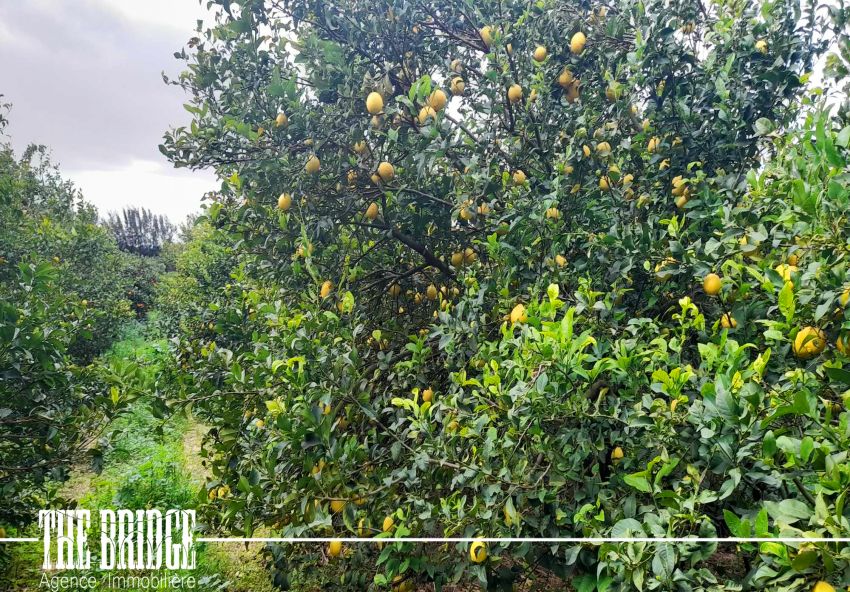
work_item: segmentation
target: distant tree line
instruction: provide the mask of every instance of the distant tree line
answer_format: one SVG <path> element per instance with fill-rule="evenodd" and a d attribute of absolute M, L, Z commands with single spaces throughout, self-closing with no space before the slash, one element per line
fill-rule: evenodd
<path fill-rule="evenodd" d="M 119 247 L 123 251 L 150 257 L 159 255 L 164 245 L 173 241 L 177 228 L 163 215 L 154 214 L 146 208 L 129 207 L 124 209 L 121 213 L 112 212 L 108 214 L 104 224 L 114 235 Z"/>

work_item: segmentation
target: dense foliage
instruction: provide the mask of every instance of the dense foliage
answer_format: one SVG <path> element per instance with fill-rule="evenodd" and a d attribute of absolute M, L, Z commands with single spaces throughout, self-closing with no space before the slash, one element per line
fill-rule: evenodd
<path fill-rule="evenodd" d="M 169 133 L 161 149 L 179 166 L 215 168 L 223 184 L 195 241 L 215 238 L 211 254 L 197 245 L 160 299 L 180 333 L 174 344 L 182 403 L 193 403 L 214 426 L 206 443 L 213 477 L 202 494 L 211 528 L 249 534 L 261 525 L 291 536 L 628 537 L 836 537 L 850 534 L 847 395 L 848 245 L 850 126 L 825 110 L 807 80 L 827 24 L 814 6 L 793 2 L 711 3 L 624 0 L 600 6 L 561 2 L 261 2 L 237 5 L 223 1 L 218 22 L 191 40 L 187 69 L 176 82 L 190 92 L 192 123 Z M 710 544 L 491 544 L 483 561 L 469 545 L 398 544 L 276 548 L 276 584 L 285 589 L 288 569 L 330 556 L 346 563 L 329 587 L 402 589 L 432 580 L 438 587 L 470 577 L 503 589 L 540 572 L 566 579 L 577 589 L 809 589 L 818 580 L 850 585 L 850 548 L 840 543 L 714 545 Z"/>
<path fill-rule="evenodd" d="M 27 523 L 46 503 L 44 485 L 47 480 L 62 481 L 84 452 L 95 462 L 100 457 L 96 439 L 110 418 L 122 407 L 125 397 L 119 390 L 120 376 L 92 361 L 108 347 L 132 312 L 124 295 L 130 286 L 126 271 L 128 256 L 120 252 L 109 232 L 97 225 L 97 214 L 50 163 L 43 147 L 31 147 L 17 160 L 8 144 L 0 147 L 0 496 L 0 525 Z"/>

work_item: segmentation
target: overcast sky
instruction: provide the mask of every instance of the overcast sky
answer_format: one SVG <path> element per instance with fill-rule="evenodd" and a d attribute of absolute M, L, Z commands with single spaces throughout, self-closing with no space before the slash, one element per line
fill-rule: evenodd
<path fill-rule="evenodd" d="M 191 36 L 198 19 L 210 19 L 205 7 L 196 0 L 0 0 L 0 95 L 13 105 L 7 130 L 18 155 L 29 142 L 48 145 L 64 176 L 73 180 L 102 214 L 129 205 L 143 206 L 179 222 L 188 214 L 199 209 L 202 193 L 217 187 L 212 173 L 175 170 L 157 149 L 164 132 L 170 127 L 188 123 L 189 115 L 182 107 L 185 97 L 180 89 L 163 84 L 161 73 L 176 75 L 182 66 L 173 56 Z"/>

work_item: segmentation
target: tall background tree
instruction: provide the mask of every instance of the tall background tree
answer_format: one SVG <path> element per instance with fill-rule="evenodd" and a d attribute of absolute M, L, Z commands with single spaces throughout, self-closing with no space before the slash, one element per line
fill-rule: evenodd
<path fill-rule="evenodd" d="M 172 242 L 176 229 L 166 216 L 154 214 L 146 208 L 130 207 L 125 207 L 121 213 L 109 212 L 104 224 L 114 235 L 119 246 L 123 251 L 149 257 L 158 255 L 166 243 Z"/>

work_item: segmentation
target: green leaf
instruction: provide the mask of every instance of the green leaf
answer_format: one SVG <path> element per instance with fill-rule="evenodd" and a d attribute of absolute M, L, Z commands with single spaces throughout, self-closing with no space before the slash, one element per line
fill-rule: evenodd
<path fill-rule="evenodd" d="M 615 538 L 620 538 L 641 537 L 646 535 L 640 522 L 632 518 L 626 518 L 615 523 L 610 532 L 610 537 Z"/>
<path fill-rule="evenodd" d="M 638 490 L 647 493 L 651 493 L 652 489 L 650 484 L 646 477 L 645 471 L 637 473 L 629 474 L 624 477 L 624 482 Z"/>
<path fill-rule="evenodd" d="M 824 367 L 825 373 L 834 381 L 843 383 L 850 386 L 850 371 L 840 368 L 828 367 Z"/>
<path fill-rule="evenodd" d="M 780 312 L 784 315 L 786 322 L 790 323 L 793 318 L 795 310 L 795 302 L 792 282 L 786 281 L 779 295 L 779 301 L 778 301 Z"/>
<path fill-rule="evenodd" d="M 733 536 L 737 537 L 741 537 L 739 531 L 741 524 L 741 520 L 734 514 L 730 511 L 724 509 L 723 513 L 725 522 Z"/>
<path fill-rule="evenodd" d="M 835 141 L 835 144 L 840 147 L 847 148 L 850 141 L 850 126 L 845 126 L 838 134 Z"/>
<path fill-rule="evenodd" d="M 796 571 L 801 572 L 812 566 L 817 561 L 819 556 L 817 552 L 813 550 L 807 550 L 797 554 L 794 558 L 791 563 L 792 568 Z"/>
<path fill-rule="evenodd" d="M 787 499 L 780 502 L 767 501 L 763 502 L 764 509 L 766 509 L 771 518 L 778 522 L 790 525 L 802 520 L 806 520 L 812 516 L 813 512 L 804 502 L 797 500 Z"/>
<path fill-rule="evenodd" d="M 576 592 L 592 592 L 596 587 L 596 577 L 591 574 L 586 574 L 573 578 L 570 583 Z"/>
<path fill-rule="evenodd" d="M 769 535 L 769 531 L 768 512 L 764 508 L 760 510 L 756 517 L 755 524 L 755 536 L 759 538 L 763 538 Z"/>
<path fill-rule="evenodd" d="M 800 458 L 804 463 L 808 462 L 809 458 L 814 449 L 814 441 L 811 436 L 807 436 L 801 441 L 800 452 Z"/>
<path fill-rule="evenodd" d="M 663 580 L 669 579 L 675 569 L 676 559 L 676 553 L 673 546 L 665 543 L 658 546 L 652 561 L 652 568 L 655 575 Z"/>

